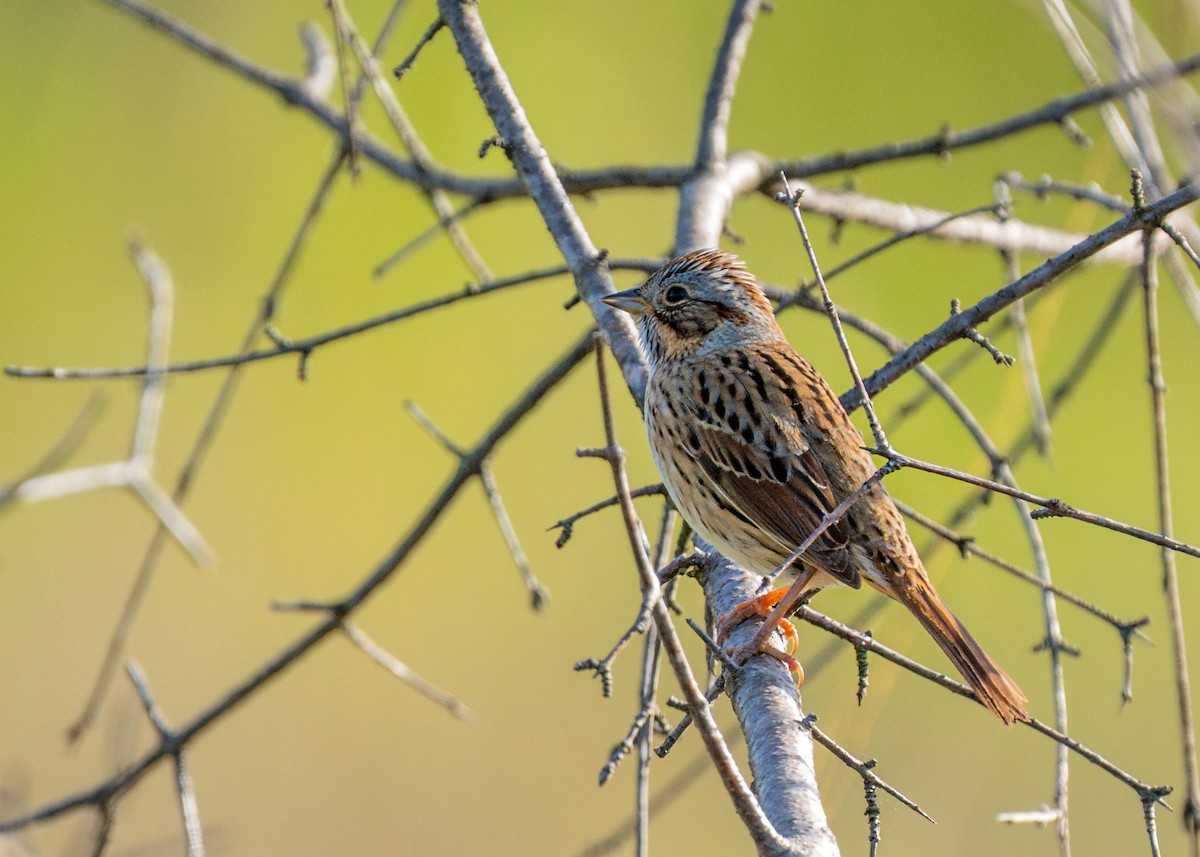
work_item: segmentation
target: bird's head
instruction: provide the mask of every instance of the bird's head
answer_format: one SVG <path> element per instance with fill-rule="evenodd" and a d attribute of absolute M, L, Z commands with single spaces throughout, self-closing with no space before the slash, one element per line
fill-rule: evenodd
<path fill-rule="evenodd" d="M 662 362 L 694 354 L 726 349 L 734 345 L 773 341 L 781 336 L 774 314 L 759 285 L 736 256 L 714 248 L 691 253 L 673 260 L 654 273 L 641 286 L 604 297 L 604 302 L 635 317 L 652 372 Z"/>

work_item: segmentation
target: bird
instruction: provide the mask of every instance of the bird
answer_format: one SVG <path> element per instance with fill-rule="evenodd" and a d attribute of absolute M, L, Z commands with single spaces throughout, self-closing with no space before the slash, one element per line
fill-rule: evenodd
<path fill-rule="evenodd" d="M 727 558 L 751 572 L 772 576 L 828 514 L 877 471 L 861 436 L 826 379 L 789 344 L 760 285 L 738 257 L 719 249 L 702 249 L 667 262 L 638 287 L 604 296 L 604 303 L 633 315 L 649 370 L 644 399 L 644 416 L 653 459 L 673 504 L 694 531 Z M 932 584 L 893 500 L 878 480 L 785 571 L 804 578 L 805 597 L 831 583 L 859 589 L 864 582 L 907 608 L 960 672 L 982 705 L 1007 724 L 1028 720 L 1025 695 L 947 607 Z M 764 615 L 781 599 L 785 586 L 734 608 L 733 625 L 751 615 Z"/>

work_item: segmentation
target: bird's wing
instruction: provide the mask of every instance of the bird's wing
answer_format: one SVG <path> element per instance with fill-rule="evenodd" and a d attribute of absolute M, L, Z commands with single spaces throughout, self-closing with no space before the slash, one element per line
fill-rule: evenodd
<path fill-rule="evenodd" d="M 795 550 L 837 504 L 825 470 L 805 439 L 794 411 L 799 401 L 784 381 L 766 371 L 754 371 L 733 363 L 715 362 L 677 379 L 673 398 L 683 406 L 686 425 L 681 435 L 684 451 L 697 462 L 714 490 L 779 545 L 783 557 Z M 845 525 L 839 521 L 824 531 L 804 555 L 804 563 L 815 566 L 856 589 L 862 583 L 848 548 L 849 538 Z"/>

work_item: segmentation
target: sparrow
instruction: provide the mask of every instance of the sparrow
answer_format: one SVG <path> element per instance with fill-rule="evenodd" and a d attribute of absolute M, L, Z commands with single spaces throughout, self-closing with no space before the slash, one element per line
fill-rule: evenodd
<path fill-rule="evenodd" d="M 717 249 L 705 249 L 671 260 L 638 287 L 604 297 L 606 304 L 633 314 L 650 368 L 643 411 L 653 458 L 671 500 L 694 530 L 724 556 L 750 571 L 771 577 L 831 510 L 867 481 L 876 469 L 860 434 L 827 381 L 788 343 L 760 286 L 737 257 Z M 805 596 L 833 583 L 860 589 L 863 582 L 905 606 L 948 657 L 986 708 L 1007 724 L 1027 720 L 1025 695 L 945 605 L 930 581 L 897 508 L 882 483 L 876 482 L 786 570 L 804 579 Z M 785 586 L 736 607 L 723 623 L 766 614 L 783 596 Z"/>

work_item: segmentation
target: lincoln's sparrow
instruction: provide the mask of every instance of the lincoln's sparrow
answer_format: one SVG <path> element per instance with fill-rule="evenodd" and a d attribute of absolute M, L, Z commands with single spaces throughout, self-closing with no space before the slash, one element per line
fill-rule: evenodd
<path fill-rule="evenodd" d="M 768 575 L 776 570 L 837 504 L 867 480 L 875 469 L 861 437 L 825 379 L 788 344 L 760 287 L 736 257 L 718 250 L 704 250 L 680 257 L 657 271 L 640 287 L 609 296 L 605 302 L 635 315 L 650 368 L 645 401 L 645 417 L 654 459 L 674 504 L 693 528 L 724 555 L 751 571 Z M 1027 719 L 1022 691 L 977 643 L 935 592 L 895 505 L 881 484 L 876 483 L 791 566 L 813 590 L 834 582 L 858 588 L 863 581 L 907 607 L 940 646 L 989 710 L 1007 723 Z M 749 613 L 765 614 L 784 590 L 751 601 Z"/>

